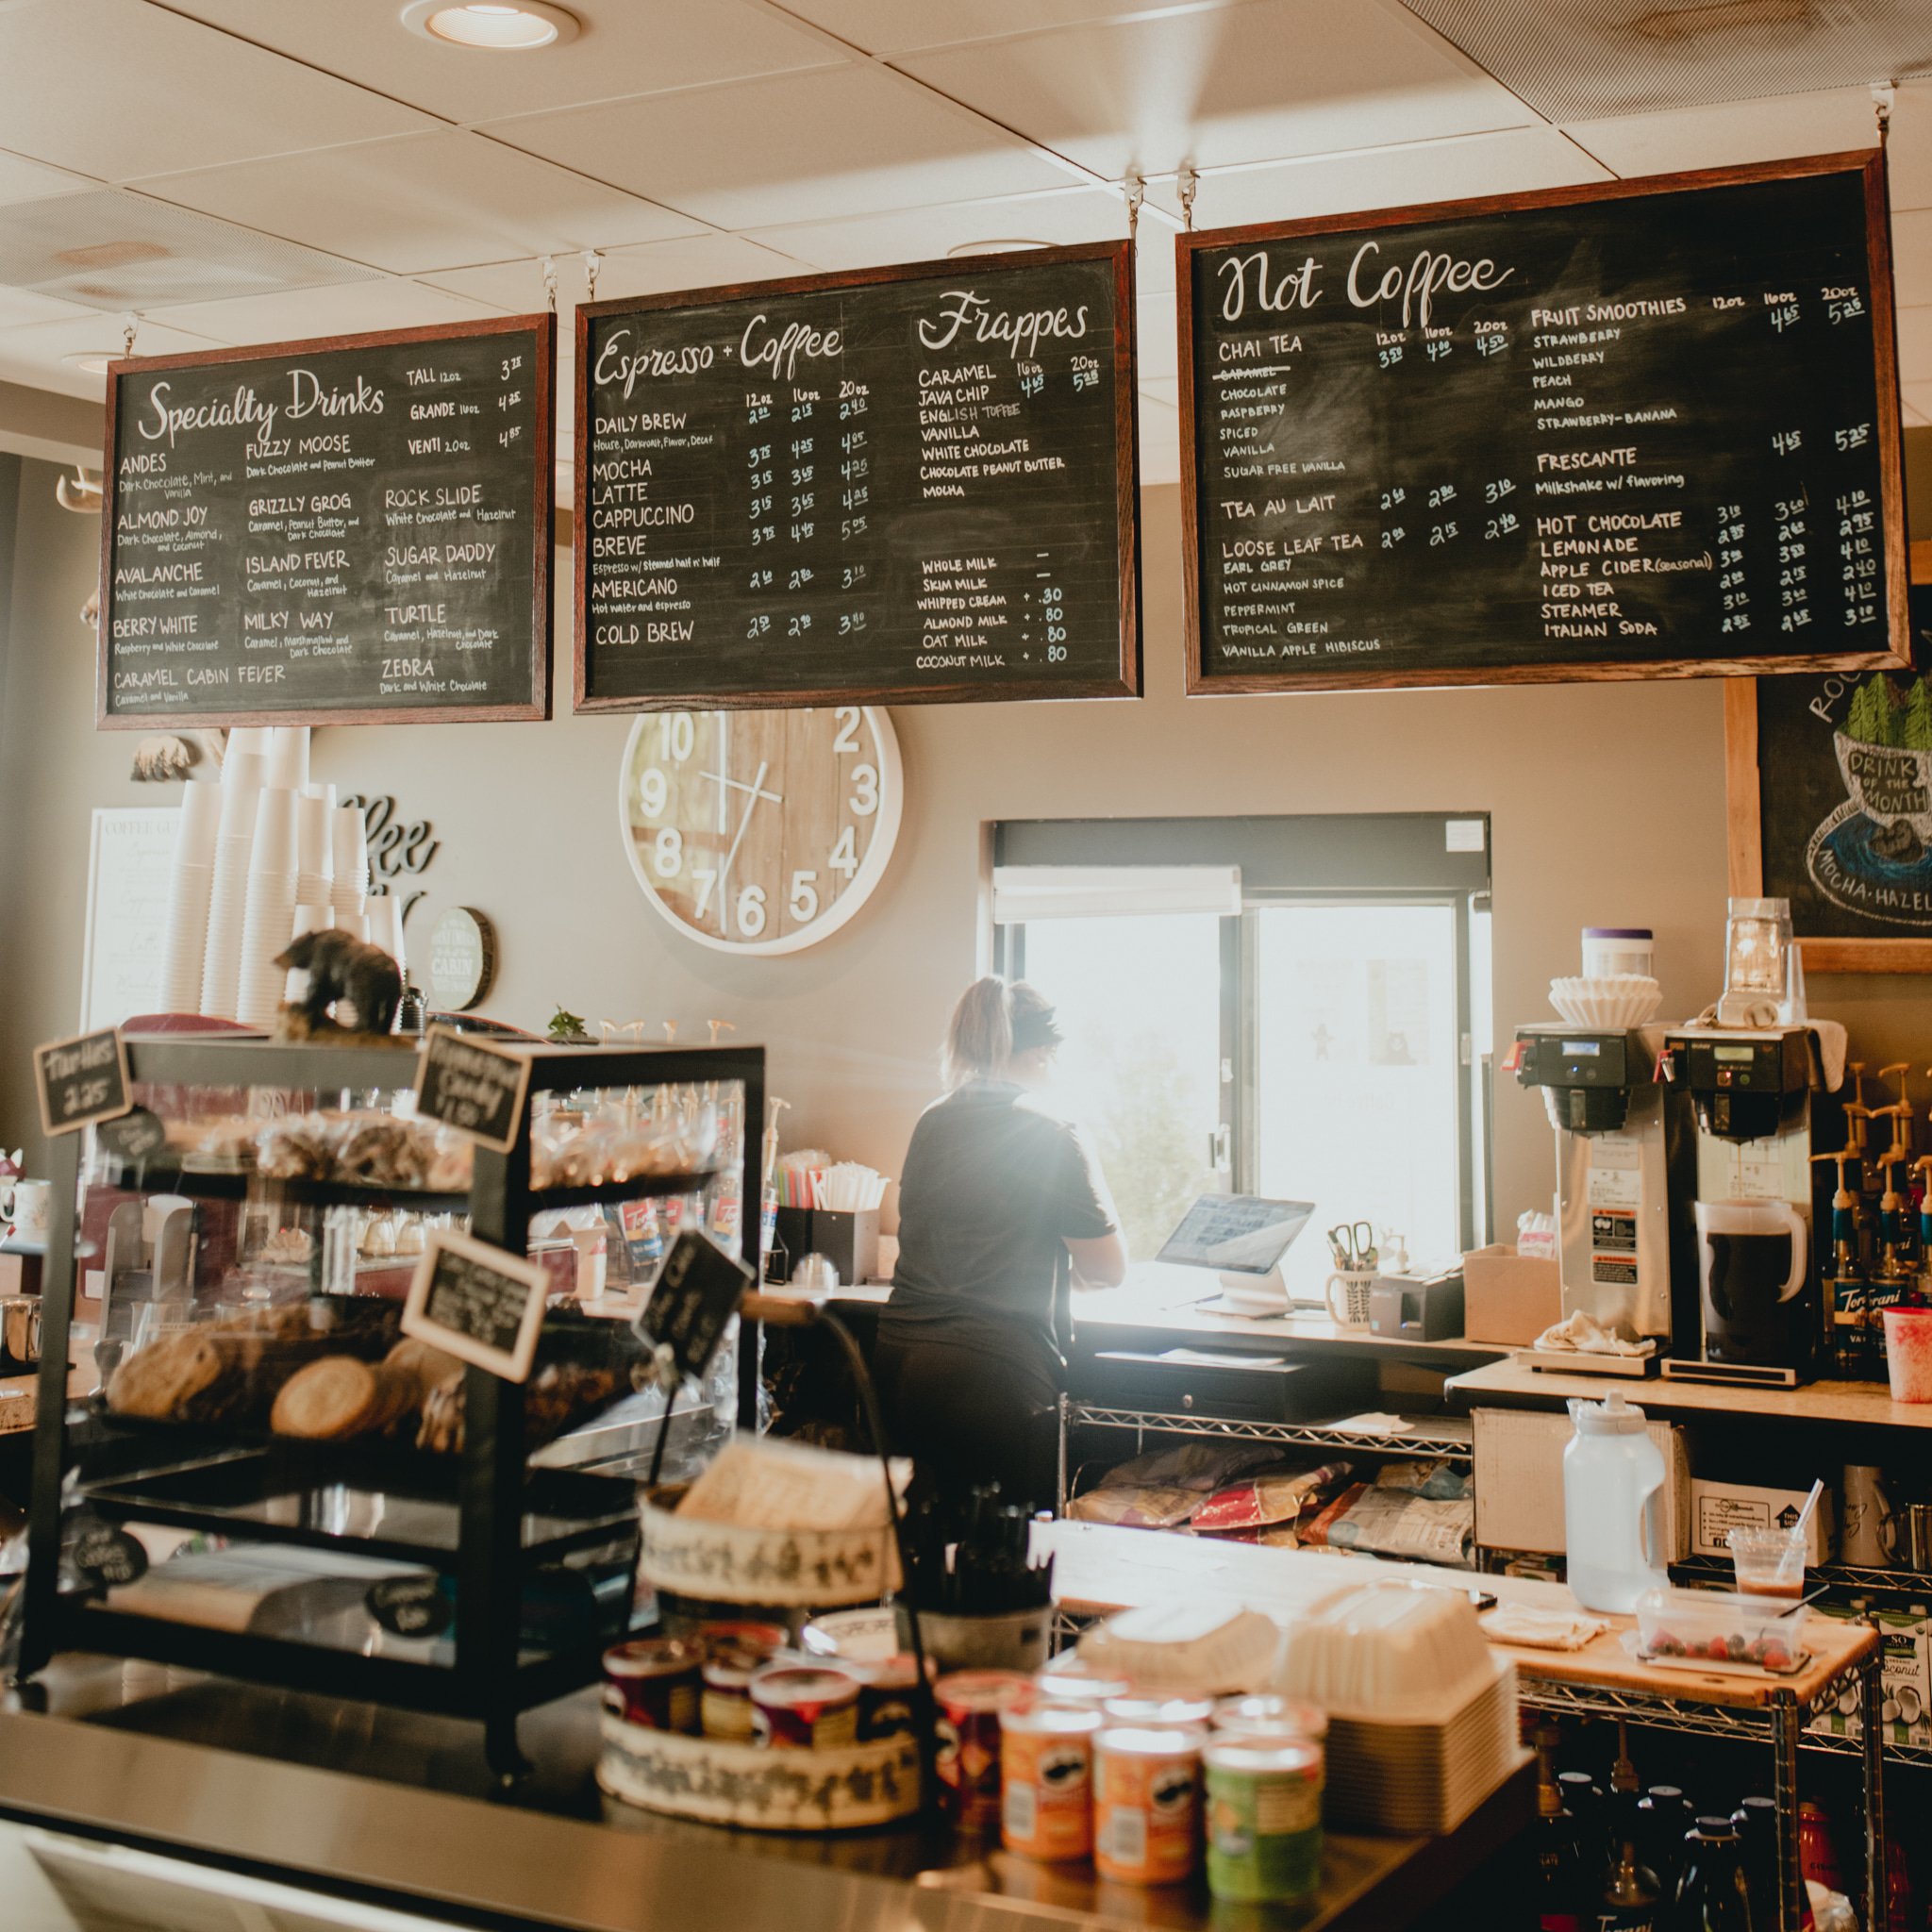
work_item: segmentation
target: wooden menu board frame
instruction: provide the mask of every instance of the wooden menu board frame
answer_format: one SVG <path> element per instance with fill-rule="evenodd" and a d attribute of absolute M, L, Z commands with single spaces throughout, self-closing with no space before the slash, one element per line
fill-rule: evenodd
<path fill-rule="evenodd" d="M 575 341 L 574 549 L 574 709 L 578 712 L 632 713 L 664 710 L 806 708 L 841 705 L 865 706 L 1140 697 L 1143 694 L 1140 569 L 1139 464 L 1133 242 L 1120 240 L 670 291 L 578 305 Z M 589 345 L 592 319 L 612 315 L 702 308 L 734 302 L 814 294 L 945 276 L 1003 275 L 1064 263 L 1112 261 L 1115 494 L 1120 604 L 1118 676 L 1055 683 L 1051 689 L 970 684 L 885 684 L 825 689 L 693 691 L 645 697 L 588 695 L 591 424 L 593 408 Z"/>
<path fill-rule="evenodd" d="M 1472 686 L 1753 675 L 1760 671 L 1905 670 L 1911 662 L 1906 603 L 1907 571 L 1894 290 L 1883 148 L 1876 147 L 1778 162 L 1674 174 L 1224 229 L 1181 233 L 1175 240 L 1179 356 L 1186 685 L 1188 695 Z M 1862 174 L 1865 242 L 1871 287 L 1884 556 L 1891 652 L 1534 662 L 1491 666 L 1448 665 L 1391 672 L 1334 668 L 1210 674 L 1205 670 L 1200 572 L 1202 546 L 1194 384 L 1193 256 L 1202 251 L 1606 202 L 1854 172 Z"/>
<path fill-rule="evenodd" d="M 1724 683 L 1724 703 L 1728 890 L 1734 897 L 1758 897 L 1763 891 L 1764 865 L 1757 696 L 1758 679 L 1735 676 Z M 1896 937 L 1808 937 L 1799 930 L 1793 932 L 1808 973 L 1849 974 L 1932 974 L 1932 938 Z M 1932 541 L 1909 545 L 1911 582 L 1932 585 Z"/>
<path fill-rule="evenodd" d="M 554 652 L 552 577 L 555 533 L 555 420 L 556 316 L 548 311 L 406 329 L 369 332 L 267 344 L 248 344 L 192 354 L 116 358 L 108 369 L 103 459 L 100 586 L 102 593 L 96 644 L 96 729 L 150 732 L 185 728 L 548 721 L 552 715 L 551 691 Z M 242 710 L 116 712 L 108 709 L 114 546 L 117 516 L 116 438 L 121 380 L 126 376 L 231 364 L 277 363 L 292 357 L 405 346 L 510 334 L 534 336 L 537 347 L 533 402 L 536 419 L 532 504 L 533 585 L 530 693 L 527 703 Z"/>

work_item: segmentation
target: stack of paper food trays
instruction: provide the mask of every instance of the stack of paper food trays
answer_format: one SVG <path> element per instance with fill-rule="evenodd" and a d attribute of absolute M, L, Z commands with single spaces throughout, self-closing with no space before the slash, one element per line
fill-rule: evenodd
<path fill-rule="evenodd" d="M 1489 1650 L 1467 1597 L 1457 1591 L 1406 1584 L 1375 1584 L 1337 1593 L 1313 1607 L 1291 1626 L 1276 1688 L 1328 1711 L 1325 1815 L 1335 1827 L 1412 1834 L 1446 1833 L 1460 1824 L 1524 1761 L 1517 1730 L 1517 1690 L 1514 1664 Z"/>
<path fill-rule="evenodd" d="M 914 1814 L 922 1798 L 918 1740 L 910 1733 L 824 1750 L 768 1747 L 731 1740 L 694 1737 L 636 1724 L 608 1710 L 603 1715 L 598 1783 L 607 1793 L 642 1807 L 706 1822 L 787 1833 L 864 1829 Z M 799 1532 L 685 1518 L 675 1513 L 681 1490 L 660 1490 L 648 1498 L 642 1512 L 642 1570 L 654 1588 L 721 1608 L 752 1611 L 832 1608 L 872 1603 L 901 1581 L 891 1527 Z"/>

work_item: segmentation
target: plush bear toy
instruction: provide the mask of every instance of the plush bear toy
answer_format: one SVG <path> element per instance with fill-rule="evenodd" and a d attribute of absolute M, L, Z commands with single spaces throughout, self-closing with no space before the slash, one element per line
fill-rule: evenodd
<path fill-rule="evenodd" d="M 276 965 L 308 974 L 308 992 L 298 1004 L 285 1010 L 304 1021 L 310 1036 L 346 1030 L 330 1019 L 328 1008 L 339 1000 L 345 1000 L 353 1006 L 359 1032 L 386 1035 L 392 1030 L 402 990 L 402 976 L 394 959 L 381 949 L 364 942 L 338 927 L 298 937 L 275 960 Z"/>

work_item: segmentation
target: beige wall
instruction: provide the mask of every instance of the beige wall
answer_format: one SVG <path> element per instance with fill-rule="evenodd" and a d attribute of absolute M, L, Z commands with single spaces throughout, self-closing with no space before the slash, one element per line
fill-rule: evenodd
<path fill-rule="evenodd" d="M 912 1121 L 933 1091 L 933 1050 L 954 994 L 976 968 L 976 891 L 982 823 L 1000 817 L 1443 810 L 1493 814 L 1497 1030 L 1545 1014 L 1548 977 L 1575 968 L 1578 926 L 1593 922 L 1655 925 L 1669 1012 L 1692 1011 L 1718 991 L 1724 877 L 1721 686 L 1692 682 L 1186 701 L 1181 692 L 1178 492 L 1147 491 L 1143 532 L 1148 697 L 1144 703 L 909 708 L 894 713 L 906 756 L 908 810 L 894 864 L 869 908 L 833 939 L 795 958 L 733 960 L 674 935 L 636 891 L 620 846 L 614 793 L 628 720 L 569 717 L 569 612 L 558 605 L 558 718 L 550 724 L 333 730 L 318 735 L 314 773 L 342 788 L 393 791 L 405 816 L 431 818 L 441 841 L 411 934 L 448 904 L 473 904 L 499 925 L 503 966 L 491 1011 L 539 1028 L 558 1001 L 590 1017 L 675 1019 L 690 1040 L 715 1015 L 771 1049 L 774 1089 L 795 1104 L 788 1132 L 896 1173 Z M 0 1140 L 28 1136 L 25 1049 L 74 1025 L 90 807 L 154 795 L 126 780 L 131 738 L 92 732 L 91 641 L 75 615 L 92 582 L 94 525 L 54 507 L 50 468 L 25 466 L 13 641 L 0 716 L 0 858 L 23 861 L 0 924 Z M 1911 980 L 1813 982 L 1814 1004 L 1847 1017 L 1869 1058 L 1932 1059 L 1932 1016 Z M 1549 1191 L 1550 1142 L 1540 1107 L 1507 1084 L 1498 1097 L 1495 1165 L 1502 1222 Z"/>

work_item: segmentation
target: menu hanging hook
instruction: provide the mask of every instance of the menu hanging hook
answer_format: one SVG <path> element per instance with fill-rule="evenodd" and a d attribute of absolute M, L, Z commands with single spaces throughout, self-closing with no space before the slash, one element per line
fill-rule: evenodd
<path fill-rule="evenodd" d="M 1127 185 L 1127 209 L 1130 242 L 1137 240 L 1139 215 L 1146 192 L 1144 178 L 1138 175 L 1129 178 Z"/>
<path fill-rule="evenodd" d="M 1186 231 L 1193 232 L 1193 206 L 1198 190 L 1199 178 L 1197 171 L 1191 166 L 1182 168 L 1177 177 L 1178 195 Z"/>
<path fill-rule="evenodd" d="M 141 317 L 139 313 L 130 311 L 124 321 L 124 354 L 125 358 L 132 358 L 135 352 L 135 344 Z"/>
<path fill-rule="evenodd" d="M 1895 84 L 1889 82 L 1871 87 L 1871 95 L 1874 105 L 1880 150 L 1885 150 L 1888 144 L 1890 125 L 1895 99 Z"/>
<path fill-rule="evenodd" d="M 549 312 L 554 314 L 557 309 L 558 275 L 554 258 L 547 255 L 541 260 L 543 280 Z"/>
<path fill-rule="evenodd" d="M 602 258 L 600 251 L 590 249 L 582 252 L 587 280 L 587 301 L 594 303 L 597 296 L 597 285 Z"/>

